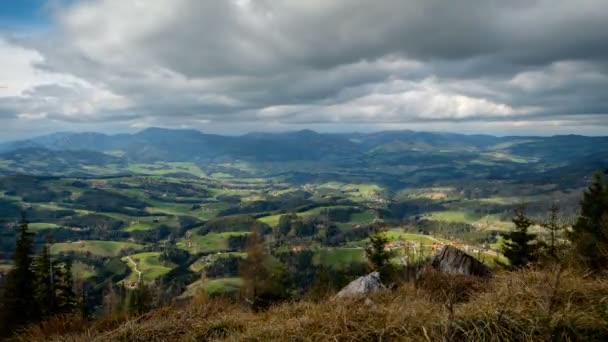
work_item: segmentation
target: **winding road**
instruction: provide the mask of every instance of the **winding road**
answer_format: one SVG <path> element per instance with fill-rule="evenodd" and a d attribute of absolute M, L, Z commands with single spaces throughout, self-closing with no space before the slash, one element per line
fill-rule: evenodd
<path fill-rule="evenodd" d="M 134 270 L 138 275 L 138 284 L 141 283 L 142 272 L 138 270 L 137 263 L 129 256 L 127 256 L 126 259 L 131 263 L 134 265 Z"/>

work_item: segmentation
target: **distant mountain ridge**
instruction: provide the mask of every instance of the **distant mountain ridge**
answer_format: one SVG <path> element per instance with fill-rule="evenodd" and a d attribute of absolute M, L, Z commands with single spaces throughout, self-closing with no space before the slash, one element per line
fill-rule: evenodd
<path fill-rule="evenodd" d="M 126 158 L 142 162 L 165 161 L 190 161 L 224 159 L 240 159 L 260 161 L 319 160 L 339 158 L 356 155 L 395 154 L 416 152 L 477 153 L 488 151 L 500 151 L 533 157 L 558 160 L 565 156 L 572 158 L 598 153 L 608 152 L 608 137 L 590 137 L 575 135 L 569 135 L 546 137 L 498 137 L 490 135 L 469 135 L 453 133 L 439 133 L 406 131 L 388 131 L 372 133 L 319 133 L 309 130 L 280 133 L 251 133 L 239 136 L 227 136 L 205 133 L 195 130 L 183 129 L 148 128 L 137 133 L 109 135 L 91 132 L 79 133 L 61 132 L 24 140 L 10 142 L 0 145 L 0 151 L 4 153 L 26 148 L 41 148 L 57 151 L 87 150 L 106 153 L 120 151 Z"/>
<path fill-rule="evenodd" d="M 208 174 L 221 174 L 233 177 L 278 177 L 288 182 L 301 184 L 332 181 L 365 182 L 383 184 L 389 187 L 412 186 L 449 180 L 460 181 L 470 179 L 521 180 L 545 182 L 550 178 L 562 183 L 582 184 L 584 177 L 596 170 L 608 170 L 608 137 L 591 137 L 572 135 L 545 137 L 499 137 L 488 135 L 472 135 L 407 131 L 391 131 L 372 133 L 319 133 L 309 130 L 280 133 L 252 133 L 239 136 L 225 136 L 205 133 L 195 130 L 177 130 L 157 128 L 149 128 L 133 134 L 70 133 L 62 132 L 0 145 L 0 174 L 23 174 L 79 177 L 124 175 L 144 172 L 168 166 L 150 164 L 183 162 L 192 163 Z M 183 168 L 171 172 L 183 173 Z"/>

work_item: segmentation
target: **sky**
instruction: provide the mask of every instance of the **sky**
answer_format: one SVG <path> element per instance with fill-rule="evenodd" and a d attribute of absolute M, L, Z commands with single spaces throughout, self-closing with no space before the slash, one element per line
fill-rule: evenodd
<path fill-rule="evenodd" d="M 147 127 L 192 128 L 212 133 L 237 134 L 253 131 L 279 131 L 312 129 L 323 132 L 359 132 L 406 129 L 504 135 L 541 135 L 564 134 L 608 135 L 608 2 L 604 0 L 452 0 L 282 0 L 1 0 L 0 11 L 0 141 L 60 131 L 133 132 Z"/>

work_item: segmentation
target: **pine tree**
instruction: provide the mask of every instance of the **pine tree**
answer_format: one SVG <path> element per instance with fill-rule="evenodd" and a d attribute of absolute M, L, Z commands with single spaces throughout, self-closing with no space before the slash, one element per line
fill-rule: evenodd
<path fill-rule="evenodd" d="M 147 285 L 143 283 L 139 283 L 137 288 L 127 290 L 125 302 L 125 309 L 128 314 L 140 314 L 146 312 L 152 308 L 153 296 L 151 288 Z"/>
<path fill-rule="evenodd" d="M 366 256 L 372 270 L 376 271 L 380 271 L 389 261 L 391 254 L 386 248 L 388 240 L 383 230 L 379 229 L 372 233 L 369 238 L 370 240 L 370 245 L 367 247 L 365 249 Z"/>
<path fill-rule="evenodd" d="M 12 270 L 8 273 L 4 292 L 2 317 L 0 317 L 1 331 L 6 334 L 11 333 L 16 328 L 37 318 L 35 308 L 34 287 L 33 285 L 35 277 L 31 267 L 32 265 L 33 234 L 29 232 L 28 223 L 23 215 L 18 227 L 18 235 L 14 255 L 14 262 Z"/>
<path fill-rule="evenodd" d="M 57 310 L 60 312 L 71 312 L 76 308 L 77 304 L 76 295 L 74 289 L 74 284 L 72 270 L 72 263 L 71 259 L 67 259 L 62 265 L 58 265 L 55 272 L 55 280 Z"/>
<path fill-rule="evenodd" d="M 56 309 L 55 287 L 54 270 L 50 256 L 48 244 L 45 244 L 42 248 L 39 254 L 34 261 L 33 266 L 35 275 L 34 286 L 34 292 L 37 310 L 41 317 L 46 317 L 54 313 Z"/>
<path fill-rule="evenodd" d="M 376 228 L 376 230 L 369 236 L 370 242 L 369 246 L 365 248 L 365 253 L 371 269 L 380 273 L 380 277 L 385 284 L 388 284 L 395 280 L 395 270 L 393 266 L 390 262 L 393 253 L 387 249 L 388 239 L 385 234 L 385 230 L 381 228 Z"/>
<path fill-rule="evenodd" d="M 536 235 L 529 233 L 529 228 L 532 224 L 532 221 L 526 217 L 525 212 L 523 208 L 518 208 L 515 212 L 515 217 L 511 220 L 515 225 L 514 230 L 504 235 L 505 241 L 503 249 L 503 255 L 509 260 L 511 267 L 518 268 L 524 267 L 536 261 L 537 257 L 537 244 L 535 243 Z"/>
<path fill-rule="evenodd" d="M 603 174 L 596 173 L 590 186 L 585 192 L 581 204 L 581 211 L 577 220 L 568 236 L 583 264 L 593 273 L 597 273 L 608 268 L 608 185 Z"/>
<path fill-rule="evenodd" d="M 564 230 L 564 226 L 559 222 L 559 207 L 555 204 L 550 207 L 548 216 L 546 220 L 539 225 L 548 232 L 548 240 L 546 245 L 547 251 L 548 256 L 554 259 L 558 258 L 558 250 L 559 240 L 562 236 Z"/>
<path fill-rule="evenodd" d="M 329 224 L 326 229 L 325 234 L 325 238 L 324 240 L 325 244 L 330 245 L 335 245 L 335 239 L 340 233 L 340 231 L 338 227 L 334 224 Z"/>

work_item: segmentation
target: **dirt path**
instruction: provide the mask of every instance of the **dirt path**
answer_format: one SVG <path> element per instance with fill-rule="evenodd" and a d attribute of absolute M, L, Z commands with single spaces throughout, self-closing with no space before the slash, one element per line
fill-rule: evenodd
<path fill-rule="evenodd" d="M 129 256 L 127 256 L 127 260 L 134 265 L 134 270 L 138 275 L 138 284 L 141 283 L 142 272 L 138 270 L 137 263 Z"/>

